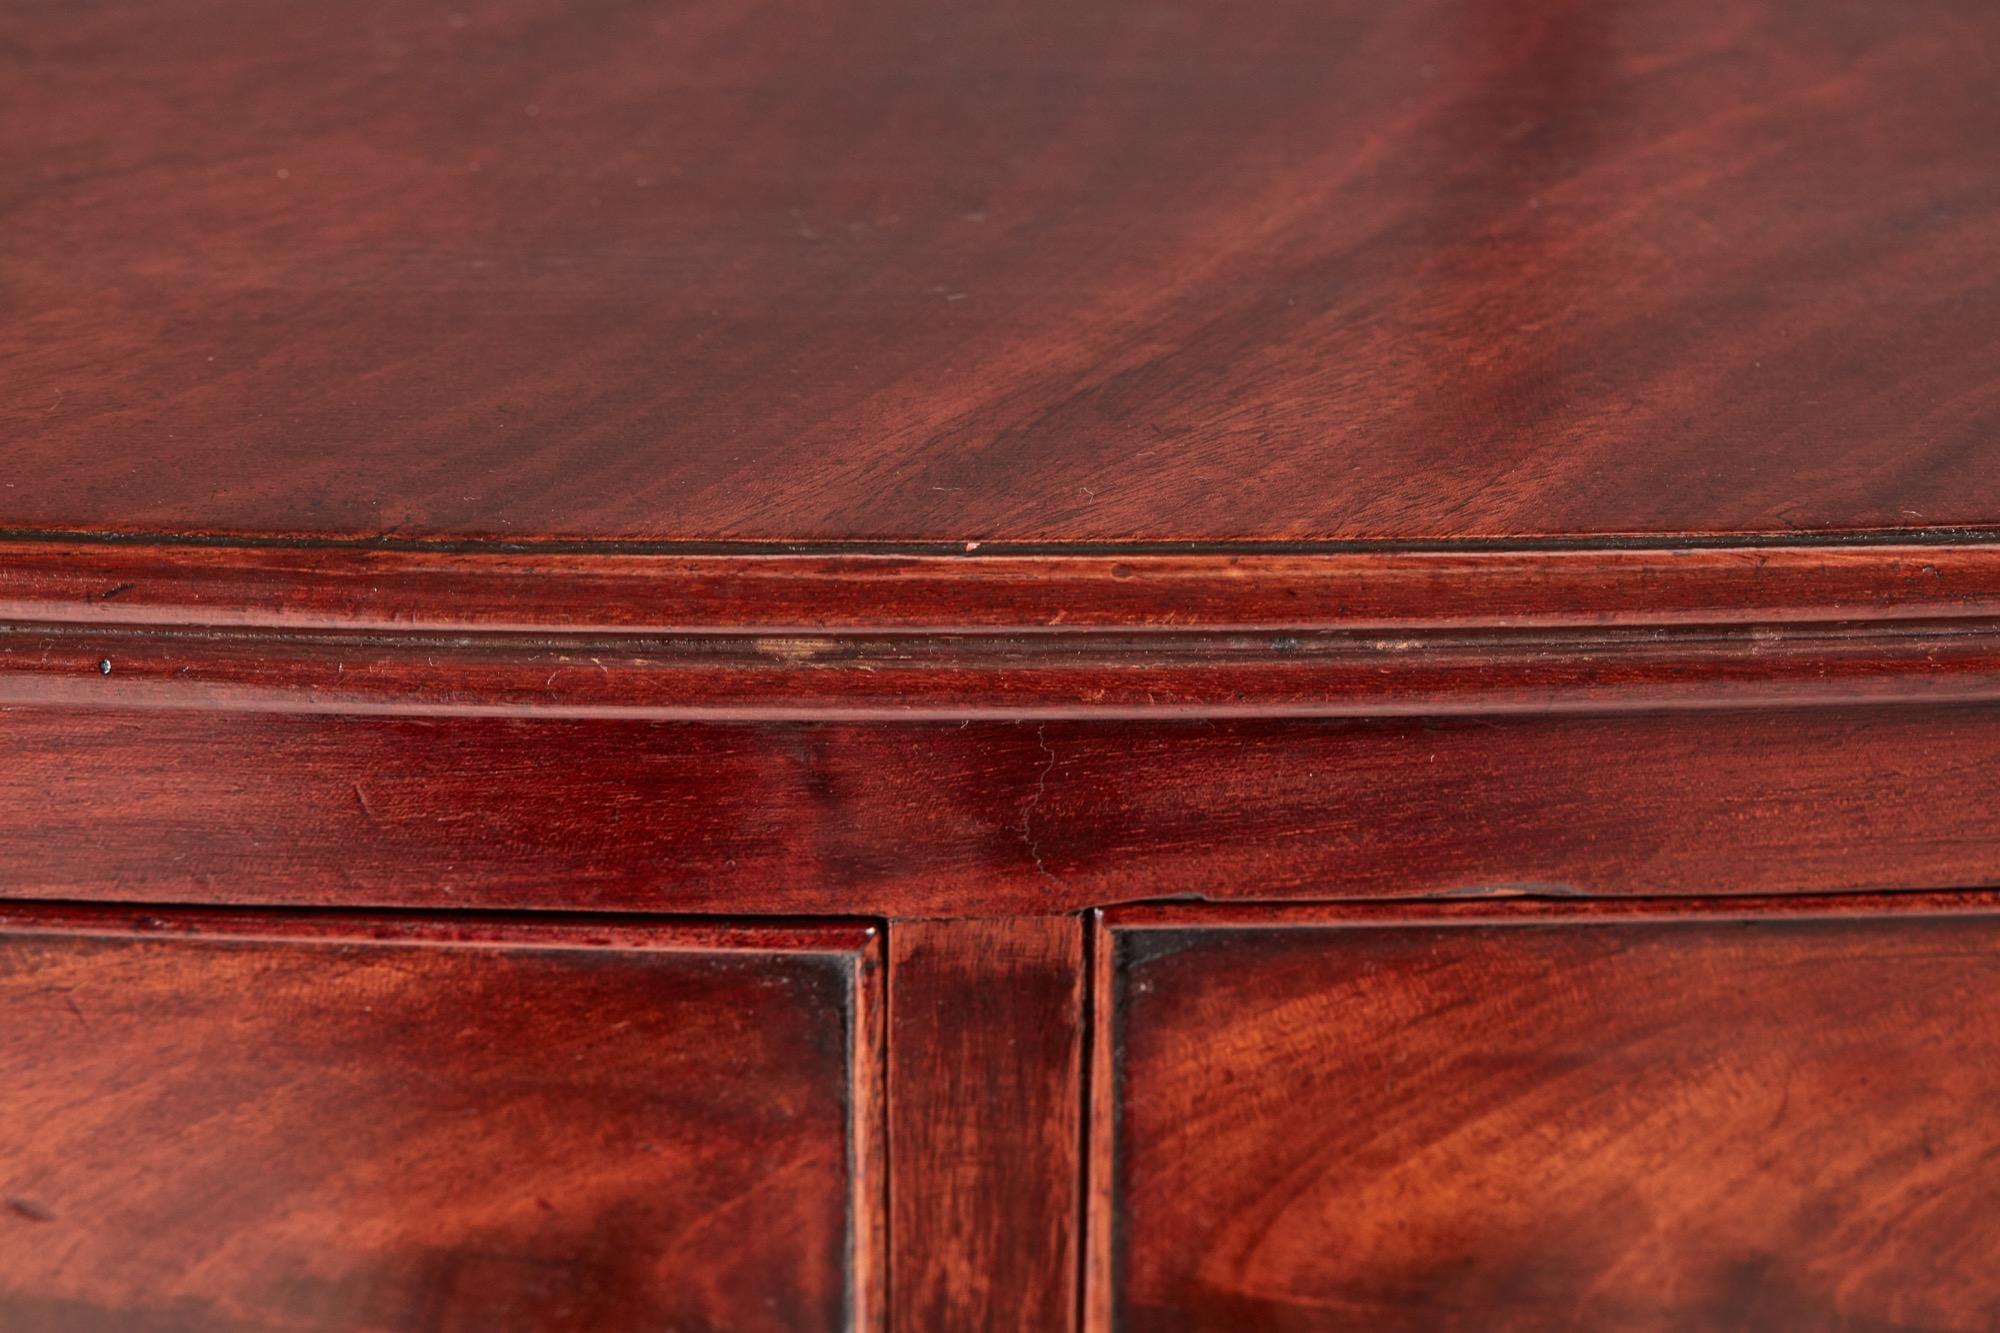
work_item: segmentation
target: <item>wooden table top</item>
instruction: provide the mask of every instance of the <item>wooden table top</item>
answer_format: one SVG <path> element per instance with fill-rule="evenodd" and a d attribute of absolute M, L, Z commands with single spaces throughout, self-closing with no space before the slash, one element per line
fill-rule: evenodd
<path fill-rule="evenodd" d="M 332 6 L 153 0 L 0 11 L 0 531 L 410 543 L 1395 543 L 1890 533 L 1963 536 L 2000 522 L 2000 12 L 1989 0 L 1407 0 L 1226 0 L 567 3 L 563 0 L 363 0 Z"/>

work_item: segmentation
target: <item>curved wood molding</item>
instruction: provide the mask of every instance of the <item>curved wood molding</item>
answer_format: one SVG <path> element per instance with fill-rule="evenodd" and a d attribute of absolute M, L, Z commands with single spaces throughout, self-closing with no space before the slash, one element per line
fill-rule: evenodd
<path fill-rule="evenodd" d="M 619 633 L 1137 629 L 1351 629 L 1736 623 L 2000 616 L 2000 541 L 1903 539 L 1690 545 L 1461 545 L 1390 549 L 1246 545 L 1206 548 L 842 547 L 838 548 L 474 549 L 413 545 L 207 544 L 64 540 L 0 540 L 0 621 L 417 630 L 552 630 Z"/>
<path fill-rule="evenodd" d="M 1255 636 L 1223 633 L 907 636 L 693 636 L 677 638 L 349 633 L 52 626 L 0 626 L 0 703 L 337 713 L 773 720 L 950 720 L 960 718 L 1341 717 L 1592 712 L 1641 709 L 1976 702 L 2000 699 L 2000 624 L 1984 620 L 1836 626 L 1437 632 L 1395 638 L 1334 632 Z"/>
<path fill-rule="evenodd" d="M 2000 697 L 2000 546 L 1966 543 L 1701 548 L 917 553 L 600 554 L 17 542 L 0 551 L 0 703 L 324 712 L 756 719 L 1379 716 L 1985 701 Z"/>

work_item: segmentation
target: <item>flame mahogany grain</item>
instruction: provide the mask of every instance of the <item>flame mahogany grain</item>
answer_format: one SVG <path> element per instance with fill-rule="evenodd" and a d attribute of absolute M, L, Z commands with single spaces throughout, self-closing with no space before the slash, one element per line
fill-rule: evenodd
<path fill-rule="evenodd" d="M 336 7 L 156 0 L 96 5 L 12 5 L 0 23 L 0 252 L 9 316 L 0 326 L 1 529 L 500 540 L 1085 541 L 1409 539 L 1991 529 L 1998 505 L 2000 112 L 1989 54 L 2000 26 L 1989 0 L 1260 0 L 1137 0 L 1130 4 L 803 0 L 577 7 L 562 0 L 358 0 Z"/>
<path fill-rule="evenodd" d="M 1992 1021 L 1989 908 L 1724 906 L 1742 896 L 2000 888 L 2000 7 L 1987 0 L 866 0 L 107 1 L 0 6 L 0 1075 L 0 1326 L 63 1328 L 721 1328 L 1074 1329 L 1089 1259 L 1094 1328 L 1701 1326 L 1992 1327 Z M 1379 931 L 1328 899 L 1402 899 Z"/>
<path fill-rule="evenodd" d="M 254 915 L 10 907 L 0 914 L 0 1194 L 0 1323 L 10 1330 L 144 1329 L 881 1329 L 880 1003 L 876 932 L 864 926 L 756 927 Z"/>
<path fill-rule="evenodd" d="M 1986 1328 L 2000 1302 L 1993 1214 L 2000 1178 L 2000 902 L 1919 897 L 1705 905 L 1455 905 L 1286 909 L 1131 909 L 1109 913 L 1099 942 L 1091 1330 Z"/>

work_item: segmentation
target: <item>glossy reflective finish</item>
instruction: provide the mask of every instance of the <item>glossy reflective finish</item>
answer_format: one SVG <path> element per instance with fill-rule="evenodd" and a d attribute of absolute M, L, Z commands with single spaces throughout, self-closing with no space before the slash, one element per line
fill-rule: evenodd
<path fill-rule="evenodd" d="M 2000 888 L 2000 9 L 1988 0 L 994 0 L 343 0 L 0 4 L 0 1267 L 0 1329 L 948 1329 L 1327 1327 L 1987 1328 L 1996 1324 L 1994 913 L 1907 895 Z M 1751 895 L 1854 895 L 1791 910 Z"/>
<path fill-rule="evenodd" d="M 163 914 L 10 909 L 0 919 L 0 1325 L 15 1333 L 91 1330 L 782 1330 L 878 1328 L 881 1200 L 877 941 L 867 927 L 772 928 Z"/>
<path fill-rule="evenodd" d="M 1744 907 L 1491 905 L 1250 911 L 1177 907 L 1114 913 L 1100 942 L 1092 1328 L 1128 1330 L 1714 1329 L 1985 1329 L 2000 1306 L 2000 1126 L 1987 1111 L 2000 1096 L 2000 912 L 1991 898 L 1765 901 Z"/>
<path fill-rule="evenodd" d="M 1448 632 L 1388 637 L 1373 633 L 948 636 L 452 637 L 220 631 L 193 637 L 180 630 L 0 626 L 0 704 L 338 714 L 753 721 L 1163 719 L 1497 716 L 1914 703 L 1990 703 L 2000 699 L 2000 624 L 1969 621 L 1854 627 L 1615 628 L 1597 631 Z"/>
<path fill-rule="evenodd" d="M 0 710 L 0 894 L 101 900 L 850 914 L 929 918 L 1035 915 L 1189 894 L 1242 900 L 1521 892 L 1697 895 L 2000 885 L 2000 708 L 1984 706 L 1491 720 L 751 725 Z"/>
<path fill-rule="evenodd" d="M 508 540 L 1313 540 L 1990 527 L 1999 501 L 1999 109 L 1990 57 L 2000 20 L 1988 0 L 1477 0 L 934 4 L 932 0 L 576 5 L 557 0 L 365 1 L 333 7 L 176 1 L 11 7 L 0 21 L 0 255 L 10 316 L 0 329 L 1 528 Z"/>
<path fill-rule="evenodd" d="M 1031 917 L 980 921 L 904 921 L 890 927 L 890 1130 L 895 1149 L 891 1195 L 896 1243 L 892 1325 L 899 1330 L 1017 1329 L 1054 1333 L 1070 1326 L 1075 1312 L 1080 1238 L 1084 929 L 1076 917 Z"/>
<path fill-rule="evenodd" d="M 945 552 L 696 553 L 512 552 L 323 546 L 0 540 L 0 613 L 10 620 L 108 626 L 190 626 L 423 633 L 577 633 L 617 635 L 731 631 L 766 634 L 1006 631 L 1448 630 L 1882 622 L 2000 618 L 2000 544 L 1946 541 L 1752 543 L 1740 538 L 1728 544 L 1656 548 L 1589 546 L 1286 552 L 1247 547 L 1041 554 L 991 547 Z"/>

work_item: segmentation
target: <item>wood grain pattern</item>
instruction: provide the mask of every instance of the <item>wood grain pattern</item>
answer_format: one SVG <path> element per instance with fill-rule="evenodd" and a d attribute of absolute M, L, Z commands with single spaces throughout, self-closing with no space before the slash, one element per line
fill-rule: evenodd
<path fill-rule="evenodd" d="M 2000 619 L 1851 626 L 1625 628 L 1424 633 L 1110 634 L 939 636 L 688 636 L 670 639 L 508 635 L 438 636 L 0 625 L 0 704 L 423 716 L 575 717 L 760 721 L 885 720 L 1426 717 L 1990 702 L 2000 698 Z"/>
<path fill-rule="evenodd" d="M 765 927 L 165 913 L 13 907 L 0 916 L 0 1323 L 10 1330 L 576 1330 L 880 1328 L 880 1127 L 878 973 L 874 930 L 860 926 Z"/>
<path fill-rule="evenodd" d="M 0 253 L 9 318 L 0 322 L 0 528 L 496 540 L 1307 540 L 1991 528 L 2000 499 L 1997 255 L 2000 251 L 2000 110 L 1989 60 L 2000 22 L 1987 0 L 1472 0 L 937 4 L 929 0 L 570 5 L 557 0 L 362 0 L 333 9 L 227 0 L 10 6 L 0 18 Z"/>
<path fill-rule="evenodd" d="M 1045 630 L 1300 631 L 1836 623 L 2000 617 L 2000 544 L 1963 541 L 1750 544 L 1739 539 L 1723 545 L 1289 551 L 1258 545 L 1201 550 L 1031 551 L 984 544 L 971 551 L 684 552 L 672 554 L 537 549 L 523 552 L 377 547 L 0 540 L 0 622 L 416 632 L 520 631 L 622 634 Z"/>
<path fill-rule="evenodd" d="M 1528 1326 L 1991 1327 L 1996 1068 L 1992 903 L 1624 907 L 1622 899 L 2000 886 L 2000 116 L 1991 0 L 1120 0 L 598 0 L 96 0 L 0 8 L 0 898 L 163 907 L 0 906 L 0 1327 L 33 1329 L 1074 1328 L 1082 1257 L 1099 1327 Z M 1116 916 L 1091 964 L 1077 911 L 1144 899 L 1318 899 L 1479 896 L 1473 907 L 1154 909 Z M 569 917 L 625 911 L 766 917 L 760 926 Z M 1081 1067 L 1086 1000 L 1124 1036 Z M 1078 1255 L 1086 1166 L 1101 1243 Z M 1600 896 L 1573 909 L 1513 903 L 1520 893 Z"/>
<path fill-rule="evenodd" d="M 1125 911 L 1109 917 L 1100 984 L 1111 1006 L 1101 1033 L 1115 1107 L 1099 1121 L 1092 1328 L 1132 1330 L 1369 1329 L 1988 1329 L 2000 1307 L 2000 1127 L 1986 1111 L 2000 1095 L 2000 909 L 1991 896 L 1620 908 L 1561 906 Z"/>
<path fill-rule="evenodd" d="M 1051 1333 L 1075 1327 L 1082 1200 L 1080 1196 L 1083 923 L 1075 916 L 981 920 L 892 922 L 888 930 L 890 997 L 890 1119 L 895 1270 L 892 1324 L 897 1329 Z"/>
<path fill-rule="evenodd" d="M 1607 894 L 1837 891 L 2000 885 L 2000 809 L 1991 796 L 2000 761 L 2000 710 L 1981 706 L 1534 719 L 882 725 L 712 724 L 0 710 L 0 894 L 109 900 L 944 916 L 1044 914 L 1157 897 L 1288 898 L 1541 891 Z"/>

